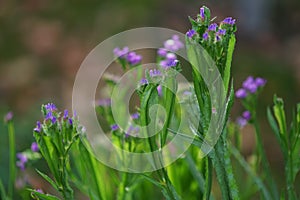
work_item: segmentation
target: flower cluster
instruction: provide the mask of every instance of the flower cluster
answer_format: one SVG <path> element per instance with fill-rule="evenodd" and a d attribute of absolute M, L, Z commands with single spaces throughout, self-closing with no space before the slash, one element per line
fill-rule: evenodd
<path fill-rule="evenodd" d="M 177 60 L 177 56 L 173 53 L 171 52 L 175 52 L 183 48 L 184 46 L 182 42 L 180 40 L 178 35 L 173 35 L 171 39 L 166 40 L 164 43 L 164 48 L 162 48 L 158 49 L 157 54 L 159 56 L 160 60 L 159 64 L 162 68 L 166 70 L 170 68 L 171 67 L 175 67 L 180 62 Z"/>
<path fill-rule="evenodd" d="M 131 65 L 132 66 L 134 66 L 141 63 L 142 59 L 142 56 L 132 51 L 130 52 L 128 47 L 123 47 L 125 48 L 121 49 L 118 47 L 113 50 L 114 55 L 118 58 L 121 59 L 121 63 L 123 61 L 125 61 Z"/>
<path fill-rule="evenodd" d="M 9 112 L 5 115 L 4 120 L 6 123 L 12 120 L 13 116 L 13 112 L 9 111 L 11 112 Z"/>
<path fill-rule="evenodd" d="M 236 97 L 242 99 L 246 98 L 249 94 L 255 94 L 261 87 L 265 86 L 266 82 L 266 80 L 262 78 L 259 77 L 255 78 L 251 76 L 249 76 L 243 83 L 242 85 L 243 87 L 237 90 L 235 94 Z"/>
<path fill-rule="evenodd" d="M 241 128 L 245 126 L 251 119 L 251 115 L 250 111 L 245 111 L 241 114 L 243 115 L 237 118 L 236 122 Z"/>
<path fill-rule="evenodd" d="M 23 171 L 25 170 L 27 162 L 31 160 L 35 160 L 38 156 L 34 156 L 34 153 L 39 152 L 39 148 L 37 143 L 35 142 L 34 141 L 31 145 L 31 146 L 30 150 L 25 150 L 27 151 L 17 153 L 16 157 L 17 157 L 18 161 L 17 159 L 16 166 L 19 168 Z"/>

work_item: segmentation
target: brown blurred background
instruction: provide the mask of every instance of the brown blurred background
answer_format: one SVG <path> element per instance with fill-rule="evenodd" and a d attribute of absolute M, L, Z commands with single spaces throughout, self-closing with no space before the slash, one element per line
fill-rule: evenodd
<path fill-rule="evenodd" d="M 285 99 L 289 119 L 294 105 L 300 101 L 300 0 L 231 0 L 224 2 L 214 0 L 206 1 L 142 0 L 125 0 L 121 1 L 111 0 L 60 1 L 40 0 L 27 0 L 21 1 L 11 0 L 1 1 L 0 3 L 0 116 L 4 116 L 6 112 L 10 110 L 14 111 L 17 136 L 17 150 L 21 151 L 28 147 L 33 140 L 32 131 L 36 120 L 40 118 L 40 104 L 48 102 L 54 102 L 62 109 L 71 107 L 71 95 L 74 78 L 81 63 L 87 54 L 99 43 L 112 35 L 131 28 L 147 26 L 156 26 L 174 29 L 185 33 L 190 27 L 187 16 L 196 16 L 201 6 L 206 5 L 212 10 L 212 16 L 218 16 L 217 22 L 228 16 L 236 17 L 238 27 L 236 48 L 233 60 L 233 71 L 235 88 L 239 87 L 244 79 L 249 75 L 265 77 L 269 82 L 260 98 L 260 107 L 259 112 L 267 150 L 272 166 L 281 171 L 282 167 L 281 156 L 276 142 L 266 122 L 266 106 L 271 105 L 273 94 L 276 93 Z M 0 125 L 0 177 L 7 181 L 7 136 L 5 128 L 1 120 Z M 249 142 L 244 144 L 244 153 L 250 153 L 253 146 L 253 133 L 251 127 L 247 127 L 242 131 Z M 233 121 L 242 111 L 240 102 L 236 101 L 232 116 Z"/>

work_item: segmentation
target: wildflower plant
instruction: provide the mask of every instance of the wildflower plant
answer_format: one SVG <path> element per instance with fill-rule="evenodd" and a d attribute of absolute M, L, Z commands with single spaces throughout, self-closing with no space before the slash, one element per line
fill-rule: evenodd
<path fill-rule="evenodd" d="M 79 192 L 90 199 L 116 199 L 121 200 L 162 198 L 171 199 L 246 199 L 250 197 L 266 199 L 277 199 L 281 198 L 297 199 L 295 181 L 300 168 L 299 152 L 300 148 L 299 138 L 300 130 L 300 105 L 297 105 L 290 128 L 287 124 L 282 99 L 274 97 L 274 106 L 267 111 L 268 119 L 284 156 L 285 165 L 286 187 L 280 191 L 272 175 L 262 140 L 262 135 L 257 116 L 258 97 L 268 82 L 262 78 L 249 76 L 238 90 L 234 91 L 231 64 L 235 44 L 236 20 L 229 16 L 218 22 L 216 18 L 211 18 L 211 11 L 203 5 L 195 18 L 189 18 L 192 27 L 185 35 L 184 39 L 176 34 L 169 37 L 156 52 L 156 61 L 147 68 L 143 67 L 143 56 L 126 46 L 116 47 L 111 53 L 125 74 L 121 77 L 114 74 L 105 73 L 103 77 L 106 83 L 105 89 L 107 96 L 94 102 L 94 108 L 104 129 L 104 135 L 98 134 L 89 136 L 90 127 L 81 125 L 81 121 L 85 121 L 73 111 L 73 115 L 67 110 L 61 111 L 52 103 L 42 105 L 42 120 L 37 121 L 33 131 L 34 141 L 27 150 L 16 153 L 13 120 L 13 114 L 9 113 L 4 117 L 8 127 L 10 151 L 9 162 L 10 167 L 7 193 L 4 184 L 0 181 L 1 199 L 15 199 L 14 185 L 17 172 L 25 174 L 27 168 L 34 166 L 34 161 L 42 159 L 47 163 L 50 173 L 35 171 L 56 190 L 56 194 L 47 194 L 51 190 L 27 187 L 27 198 L 52 200 L 61 199 L 71 200 L 80 198 Z M 240 130 L 247 124 L 253 125 L 255 129 L 256 148 L 251 161 L 246 160 L 240 152 L 239 139 L 241 135 Z M 253 183 L 245 192 L 234 171 L 236 166 L 232 164 L 232 157 L 247 173 L 247 178 Z M 177 81 L 186 68 L 180 56 L 179 51 L 185 51 L 191 68 L 192 81 L 183 83 Z M 230 113 L 235 96 L 242 104 L 244 109 L 236 123 L 230 121 Z M 136 95 L 138 101 L 129 111 L 127 106 L 132 94 Z M 98 150 L 114 165 L 108 166 L 99 157 Z M 111 146 L 115 151 L 106 150 L 105 137 L 111 141 Z M 95 149 L 96 142 L 101 142 Z M 220 192 L 215 189 L 218 184 Z"/>

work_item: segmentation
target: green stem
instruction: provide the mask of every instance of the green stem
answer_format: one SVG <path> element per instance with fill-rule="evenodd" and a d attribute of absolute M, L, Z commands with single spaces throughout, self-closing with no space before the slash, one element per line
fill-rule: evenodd
<path fill-rule="evenodd" d="M 9 177 L 8 194 L 8 198 L 9 196 L 12 200 L 13 198 L 13 194 L 14 186 L 16 175 L 16 157 L 15 140 L 15 135 L 14 126 L 12 121 L 9 121 L 8 124 L 9 143 Z"/>
<path fill-rule="evenodd" d="M 261 134 L 257 119 L 256 120 L 255 114 L 253 118 L 253 122 L 255 129 L 257 145 L 256 144 L 257 161 L 256 166 L 259 166 L 260 162 L 262 163 L 263 171 L 264 174 L 265 172 L 265 176 L 263 177 L 267 177 L 267 181 L 270 187 L 271 187 L 272 195 L 274 199 L 278 199 L 278 191 L 274 180 L 270 171 L 270 166 L 268 161 L 264 150 L 263 145 Z"/>
<path fill-rule="evenodd" d="M 287 158 L 287 163 L 285 168 L 287 189 L 288 199 L 291 200 L 295 200 L 296 198 L 296 197 L 293 181 L 293 162 L 291 153 L 289 150 L 289 154 Z"/>

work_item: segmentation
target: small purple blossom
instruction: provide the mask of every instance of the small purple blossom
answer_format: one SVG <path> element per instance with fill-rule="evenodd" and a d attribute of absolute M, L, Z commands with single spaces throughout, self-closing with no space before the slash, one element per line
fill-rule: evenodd
<path fill-rule="evenodd" d="M 17 155 L 16 155 L 18 159 L 17 164 L 16 162 L 17 167 L 19 167 L 22 171 L 25 170 L 25 166 L 28 160 L 27 156 L 23 153 L 17 153 Z"/>
<path fill-rule="evenodd" d="M 238 117 L 236 121 L 236 122 L 241 128 L 247 125 L 248 121 L 242 117 Z"/>
<path fill-rule="evenodd" d="M 164 42 L 164 48 L 168 50 L 169 51 L 177 51 L 185 46 L 183 44 L 179 39 L 179 36 L 178 35 L 174 35 L 173 34 L 172 39 L 168 39 L 168 40 Z"/>
<path fill-rule="evenodd" d="M 150 77 L 151 77 L 154 78 L 152 77 L 162 76 L 161 71 L 156 69 L 151 70 L 153 69 L 151 69 L 149 72 Z"/>
<path fill-rule="evenodd" d="M 97 104 L 98 102 L 98 106 L 103 106 L 104 107 L 112 105 L 111 104 L 111 99 L 109 98 L 105 98 L 107 99 L 102 99 L 98 100 Z"/>
<path fill-rule="evenodd" d="M 38 192 L 42 194 L 44 194 L 43 190 L 41 189 L 36 189 L 36 192 Z"/>
<path fill-rule="evenodd" d="M 157 52 L 158 55 L 162 57 L 165 57 L 168 51 L 167 50 L 163 48 L 159 48 Z"/>
<path fill-rule="evenodd" d="M 68 120 L 68 121 L 71 126 L 73 125 L 73 121 L 70 117 Z"/>
<path fill-rule="evenodd" d="M 157 91 L 159 96 L 162 96 L 162 86 L 160 85 L 157 86 Z"/>
<path fill-rule="evenodd" d="M 255 82 L 254 78 L 251 76 L 249 76 L 243 83 L 243 88 L 250 92 L 250 93 L 254 93 L 256 92 L 258 87 Z"/>
<path fill-rule="evenodd" d="M 121 49 L 118 47 L 116 47 L 113 51 L 114 55 L 117 57 L 125 58 L 124 57 L 129 53 L 129 49 L 126 45 L 126 47 L 123 47 L 123 49 Z"/>
<path fill-rule="evenodd" d="M 161 61 L 160 64 L 160 66 L 164 68 L 165 70 L 169 68 L 177 65 L 179 61 L 175 59 L 178 57 L 173 53 L 167 53 L 166 55 L 166 59 Z"/>
<path fill-rule="evenodd" d="M 142 85 L 144 85 L 148 84 L 148 80 L 144 78 L 143 77 L 140 81 L 141 86 Z"/>
<path fill-rule="evenodd" d="M 225 35 L 226 33 L 226 29 L 220 29 L 217 31 L 217 35 Z"/>
<path fill-rule="evenodd" d="M 128 54 L 126 60 L 127 60 L 129 64 L 134 65 L 135 65 L 139 64 L 142 60 L 142 56 L 138 54 L 134 53 L 136 52 L 131 52 L 129 53 Z"/>
<path fill-rule="evenodd" d="M 208 27 L 208 31 L 216 31 L 216 30 L 218 26 L 216 23 L 212 23 L 214 24 L 210 24 Z"/>
<path fill-rule="evenodd" d="M 11 121 L 13 117 L 13 111 L 12 113 L 11 111 L 7 113 L 4 118 L 4 121 L 7 122 Z"/>
<path fill-rule="evenodd" d="M 36 122 L 36 128 L 35 126 L 34 131 L 40 133 L 41 131 L 41 122 L 39 121 Z"/>
<path fill-rule="evenodd" d="M 56 108 L 55 104 L 51 103 L 49 103 L 45 105 L 45 109 L 49 112 L 52 112 L 57 110 L 57 106 Z"/>
<path fill-rule="evenodd" d="M 237 90 L 235 94 L 236 98 L 241 98 L 242 99 L 247 97 L 247 91 L 243 88 L 241 88 Z"/>
<path fill-rule="evenodd" d="M 57 118 L 54 116 L 52 112 L 48 112 L 45 117 L 46 120 L 51 120 L 52 124 L 55 124 L 57 122 Z"/>
<path fill-rule="evenodd" d="M 67 119 L 68 117 L 68 110 L 64 110 L 64 112 L 63 119 Z"/>
<path fill-rule="evenodd" d="M 209 34 L 206 32 L 205 32 L 202 37 L 203 37 L 203 40 L 208 40 Z"/>
<path fill-rule="evenodd" d="M 242 113 L 242 117 L 248 121 L 251 119 L 251 115 L 250 111 L 245 111 Z"/>
<path fill-rule="evenodd" d="M 31 145 L 31 151 L 36 152 L 40 151 L 39 150 L 38 144 L 35 142 L 34 141 Z"/>
<path fill-rule="evenodd" d="M 125 137 L 128 138 L 130 136 L 136 136 L 139 132 L 139 127 L 135 127 L 131 125 L 130 125 L 125 133 Z"/>
<path fill-rule="evenodd" d="M 141 115 L 137 112 L 131 115 L 132 120 L 133 119 L 138 119 L 140 116 Z"/>
<path fill-rule="evenodd" d="M 119 128 L 120 127 L 116 124 L 112 124 L 114 125 L 111 125 L 111 130 L 114 131 L 118 130 Z"/>
<path fill-rule="evenodd" d="M 257 87 L 263 87 L 266 83 L 267 81 L 265 79 L 258 77 L 255 79 L 255 85 L 256 83 Z"/>
<path fill-rule="evenodd" d="M 236 20 L 231 17 L 228 17 L 226 18 L 221 22 L 225 24 L 234 25 L 236 21 Z"/>
<path fill-rule="evenodd" d="M 204 7 L 201 7 L 200 10 L 200 16 L 203 21 L 205 18 L 205 11 Z"/>
<path fill-rule="evenodd" d="M 192 38 L 195 34 L 196 36 L 196 31 L 192 29 L 191 29 L 186 33 L 187 37 Z"/>

